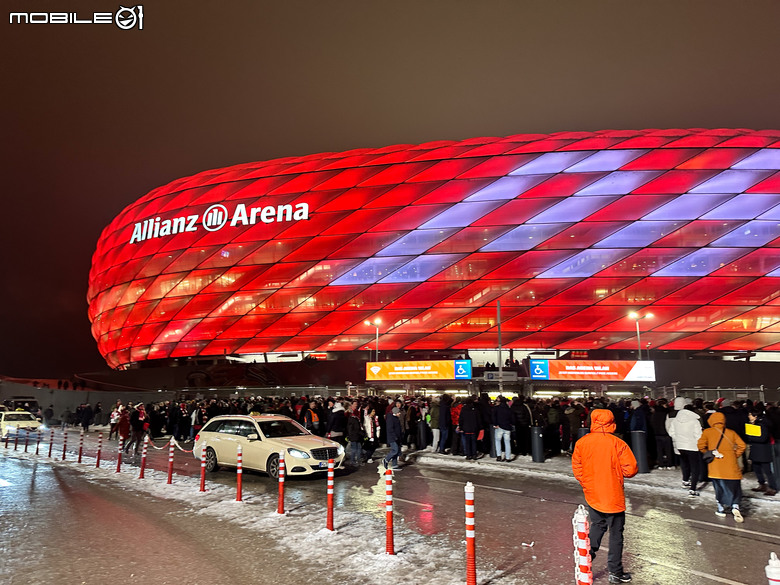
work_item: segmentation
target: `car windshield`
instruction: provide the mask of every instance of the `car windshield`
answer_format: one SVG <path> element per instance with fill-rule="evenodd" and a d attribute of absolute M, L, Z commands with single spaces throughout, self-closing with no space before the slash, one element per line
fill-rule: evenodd
<path fill-rule="evenodd" d="M 271 421 L 260 421 L 258 422 L 260 429 L 265 437 L 270 438 L 274 438 L 306 435 L 311 434 L 297 423 L 291 420 L 273 420 Z"/>
<path fill-rule="evenodd" d="M 19 413 L 6 413 L 4 417 L 4 421 L 7 422 L 33 421 L 38 421 L 32 414 L 28 413 Z"/>

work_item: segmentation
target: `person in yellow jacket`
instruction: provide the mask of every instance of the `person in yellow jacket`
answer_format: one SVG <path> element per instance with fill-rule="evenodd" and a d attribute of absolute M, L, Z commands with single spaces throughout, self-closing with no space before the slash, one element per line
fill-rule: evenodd
<path fill-rule="evenodd" d="M 637 474 L 638 470 L 636 459 L 627 444 L 613 434 L 616 428 L 613 412 L 606 409 L 594 409 L 591 414 L 591 432 L 577 441 L 572 456 L 572 467 L 574 476 L 581 485 L 589 508 L 591 553 L 593 559 L 604 535 L 609 529 L 609 546 L 608 559 L 609 583 L 625 583 L 631 581 L 631 575 L 625 572 L 622 564 L 623 534 L 625 523 L 625 509 L 624 478 L 630 478 Z"/>
<path fill-rule="evenodd" d="M 715 458 L 708 465 L 709 476 L 712 481 L 715 492 L 717 503 L 716 516 L 725 517 L 727 512 L 731 512 L 737 522 L 744 522 L 739 506 L 742 494 L 741 486 L 742 472 L 738 461 L 746 448 L 746 444 L 735 431 L 725 428 L 726 417 L 722 412 L 714 412 L 707 421 L 711 428 L 704 429 L 697 443 L 698 450 L 703 453 L 707 451 L 715 451 Z"/>

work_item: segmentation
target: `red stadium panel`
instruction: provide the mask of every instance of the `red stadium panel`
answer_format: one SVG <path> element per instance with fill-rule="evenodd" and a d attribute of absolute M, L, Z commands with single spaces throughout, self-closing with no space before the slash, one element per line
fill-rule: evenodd
<path fill-rule="evenodd" d="M 780 131 L 674 129 L 533 134 L 449 141 L 293 157 L 203 172 L 155 189 L 126 208 L 104 229 L 95 249 L 87 294 L 89 319 L 100 351 L 113 368 L 148 360 L 279 351 L 354 351 L 372 347 L 375 331 L 362 321 L 381 317 L 380 346 L 388 350 L 480 349 L 497 347 L 496 304 L 502 302 L 504 346 L 522 349 L 633 349 L 631 308 L 656 314 L 639 325 L 654 350 L 756 350 L 780 346 L 780 255 Z"/>

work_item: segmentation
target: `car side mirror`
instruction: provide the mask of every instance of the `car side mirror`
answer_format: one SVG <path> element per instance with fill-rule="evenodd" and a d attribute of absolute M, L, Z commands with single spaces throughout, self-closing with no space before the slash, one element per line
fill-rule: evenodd
<path fill-rule="evenodd" d="M 255 441 L 260 440 L 259 436 L 257 433 L 254 433 L 247 435 L 247 439 L 250 441 Z"/>

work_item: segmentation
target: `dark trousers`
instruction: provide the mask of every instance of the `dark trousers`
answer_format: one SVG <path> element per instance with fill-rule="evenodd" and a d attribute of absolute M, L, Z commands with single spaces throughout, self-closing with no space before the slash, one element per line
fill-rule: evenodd
<path fill-rule="evenodd" d="M 683 476 L 683 481 L 690 481 L 691 484 L 690 489 L 695 491 L 699 480 L 701 467 L 702 467 L 701 455 L 699 451 L 691 451 L 679 449 L 681 460 L 681 464 Z"/>
<path fill-rule="evenodd" d="M 609 547 L 607 563 L 609 572 L 613 574 L 623 574 L 622 554 L 623 552 L 623 534 L 625 523 L 625 512 L 613 513 L 604 513 L 596 510 L 588 505 L 590 520 L 590 530 L 589 534 L 591 545 L 591 551 L 594 553 L 599 550 L 602 538 L 607 531 L 609 531 Z"/>
<path fill-rule="evenodd" d="M 440 428 L 440 442 L 437 447 L 441 453 L 445 452 L 447 448 L 447 443 L 449 436 L 449 427 L 445 426 Z"/>
<path fill-rule="evenodd" d="M 778 487 L 777 483 L 771 468 L 771 463 L 767 462 L 759 462 L 753 461 L 752 463 L 754 471 L 757 477 L 759 484 L 764 485 L 768 481 L 770 489 L 777 491 Z"/>
<path fill-rule="evenodd" d="M 671 437 L 667 435 L 656 435 L 655 437 L 657 453 L 657 463 L 659 467 L 669 467 L 673 466 L 673 446 Z"/>
<path fill-rule="evenodd" d="M 465 455 L 473 459 L 476 455 L 477 440 L 476 439 L 477 435 L 473 433 L 463 433 Z"/>

